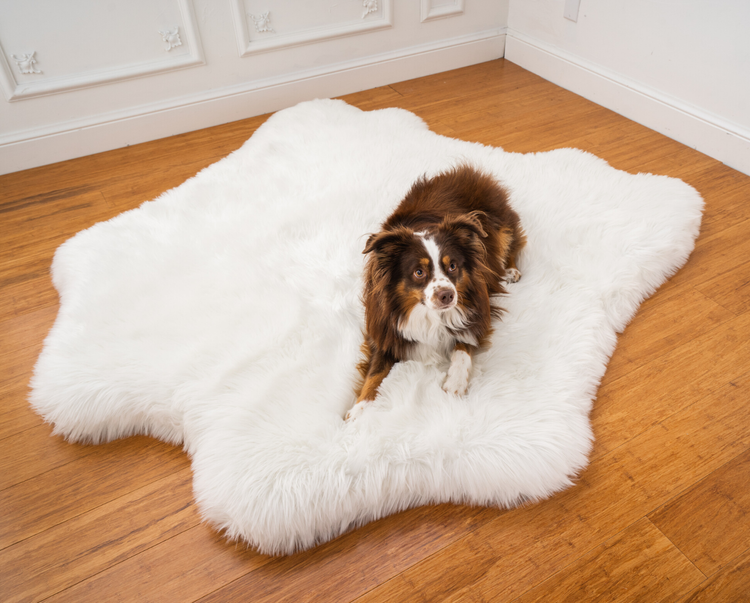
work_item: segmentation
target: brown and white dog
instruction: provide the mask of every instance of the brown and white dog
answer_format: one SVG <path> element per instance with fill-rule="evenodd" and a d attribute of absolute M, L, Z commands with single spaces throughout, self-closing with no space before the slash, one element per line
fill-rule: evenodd
<path fill-rule="evenodd" d="M 367 254 L 363 295 L 366 323 L 365 339 L 362 348 L 364 358 L 358 366 L 362 379 L 357 395 L 357 404 L 373 400 L 381 383 L 396 362 L 411 359 L 425 360 L 450 354 L 451 364 L 442 389 L 461 396 L 467 391 L 473 354 L 488 342 L 492 329 L 491 320 L 500 316 L 501 309 L 492 303 L 492 298 L 506 292 L 502 283 L 517 281 L 521 275 L 516 265 L 516 258 L 526 241 L 518 215 L 508 204 L 506 191 L 491 177 L 468 166 L 460 166 L 430 179 L 419 179 L 384 224 L 380 232 L 369 237 L 363 253 Z"/>

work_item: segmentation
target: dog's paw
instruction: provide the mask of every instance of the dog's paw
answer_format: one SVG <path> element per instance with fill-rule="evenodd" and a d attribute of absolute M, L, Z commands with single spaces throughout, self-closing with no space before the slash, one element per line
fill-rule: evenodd
<path fill-rule="evenodd" d="M 468 379 L 462 379 L 458 377 L 449 375 L 442 387 L 445 392 L 453 395 L 460 396 L 465 395 L 468 387 Z"/>
<path fill-rule="evenodd" d="M 515 283 L 519 281 L 522 275 L 520 271 L 516 268 L 510 268 L 506 270 L 505 278 L 506 282 L 511 283 Z"/>
<path fill-rule="evenodd" d="M 460 351 L 454 351 L 452 355 L 451 365 L 448 371 L 447 377 L 443 385 L 443 390 L 450 394 L 461 396 L 465 395 L 468 388 L 469 379 L 469 375 L 471 367 L 471 357 L 466 352 Z"/>
<path fill-rule="evenodd" d="M 362 413 L 365 407 L 368 402 L 367 400 L 362 400 L 354 405 L 347 413 L 344 420 L 347 422 L 351 422 L 357 419 Z"/>

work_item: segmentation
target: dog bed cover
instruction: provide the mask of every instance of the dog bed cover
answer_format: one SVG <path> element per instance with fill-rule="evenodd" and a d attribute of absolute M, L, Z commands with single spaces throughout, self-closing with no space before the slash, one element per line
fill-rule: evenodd
<path fill-rule="evenodd" d="M 95 443 L 142 433 L 184 446 L 193 461 L 195 496 L 203 517 L 231 538 L 243 540 L 265 553 L 285 554 L 320 543 L 358 525 L 411 506 L 447 502 L 508 507 L 565 489 L 586 465 L 592 437 L 588 414 L 617 337 L 643 300 L 688 259 L 699 229 L 703 201 L 694 189 L 674 178 L 618 171 L 599 158 L 573 148 L 523 155 L 436 135 L 416 115 L 398 108 L 364 112 L 341 101 L 317 100 L 275 113 L 240 149 L 155 200 L 77 234 L 57 250 L 51 271 L 62 305 L 35 368 L 31 396 L 32 406 L 68 440 Z M 361 295 L 364 245 L 420 175 L 430 176 L 464 161 L 491 173 L 508 188 L 529 240 L 518 262 L 524 276 L 500 303 L 507 311 L 495 327 L 491 348 L 477 355 L 467 396 L 455 397 L 440 389 L 448 364 L 398 363 L 384 382 L 378 398 L 353 422 L 342 420 L 353 402 L 363 324 Z"/>

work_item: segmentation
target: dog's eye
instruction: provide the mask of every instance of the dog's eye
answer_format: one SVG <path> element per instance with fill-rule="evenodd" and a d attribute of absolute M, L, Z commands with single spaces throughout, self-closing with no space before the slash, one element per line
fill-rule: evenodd
<path fill-rule="evenodd" d="M 457 266 L 455 262 L 451 262 L 448 268 L 449 272 L 454 272 L 457 270 Z"/>
<path fill-rule="evenodd" d="M 419 279 L 423 278 L 425 275 L 425 274 L 424 270 L 420 269 L 416 269 L 414 272 L 414 276 Z"/>

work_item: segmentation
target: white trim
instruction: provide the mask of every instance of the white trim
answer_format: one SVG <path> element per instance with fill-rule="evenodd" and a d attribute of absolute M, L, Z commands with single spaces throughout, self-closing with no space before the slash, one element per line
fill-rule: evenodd
<path fill-rule="evenodd" d="M 255 54 L 283 48 L 288 48 L 320 41 L 355 35 L 367 32 L 391 28 L 393 24 L 392 19 L 392 0 L 379 0 L 382 7 L 381 18 L 372 18 L 368 16 L 358 22 L 346 24 L 339 24 L 330 26 L 299 31 L 287 35 L 277 34 L 266 39 L 251 41 L 244 0 L 231 0 L 230 4 L 240 58 Z"/>
<path fill-rule="evenodd" d="M 554 83 L 712 157 L 750 176 L 750 132 L 744 127 L 637 82 L 516 31 L 508 28 L 505 58 L 510 61 Z"/>
<path fill-rule="evenodd" d="M 464 0 L 454 0 L 453 4 L 433 7 L 431 0 L 421 0 L 421 22 L 455 16 L 464 13 Z"/>
<path fill-rule="evenodd" d="M 496 59 L 503 56 L 505 44 L 505 27 L 409 48 L 282 77 L 269 79 L 183 98 L 38 129 L 16 132 L 0 137 L 0 174 L 8 173 L 170 136 L 275 111 L 315 98 L 329 98 Z"/>
<path fill-rule="evenodd" d="M 109 68 L 103 71 L 75 74 L 67 76 L 43 78 L 36 81 L 17 82 L 13 69 L 0 47 L 0 84 L 9 102 L 15 102 L 21 100 L 79 89 L 161 73 L 172 71 L 205 64 L 204 56 L 191 0 L 177 0 L 183 22 L 179 33 L 184 35 L 189 50 L 188 54 L 166 57 L 142 63 L 132 64 L 117 68 Z M 159 31 L 155 29 L 153 34 L 158 35 Z"/>

